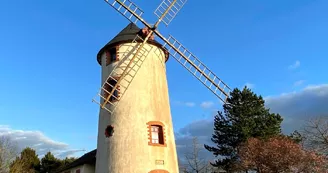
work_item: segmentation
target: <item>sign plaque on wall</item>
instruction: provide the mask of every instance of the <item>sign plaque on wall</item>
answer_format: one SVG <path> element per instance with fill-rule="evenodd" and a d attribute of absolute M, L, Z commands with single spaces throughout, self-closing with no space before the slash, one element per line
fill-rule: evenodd
<path fill-rule="evenodd" d="M 157 165 L 164 165 L 164 160 L 156 160 L 155 163 Z"/>

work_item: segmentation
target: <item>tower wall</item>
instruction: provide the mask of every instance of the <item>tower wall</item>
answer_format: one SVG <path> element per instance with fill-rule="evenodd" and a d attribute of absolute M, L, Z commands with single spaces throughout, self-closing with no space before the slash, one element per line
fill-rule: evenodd
<path fill-rule="evenodd" d="M 148 173 L 154 170 L 163 170 L 172 173 L 178 173 L 178 166 L 175 142 L 169 102 L 168 87 L 166 77 L 165 55 L 162 49 L 150 44 L 146 44 L 145 47 L 149 52 L 147 57 L 143 56 L 144 60 L 140 68 L 136 67 L 134 69 L 138 71 L 127 90 L 121 98 L 115 112 L 111 115 L 104 109 L 100 109 L 98 132 L 97 157 L 96 166 L 96 173 Z M 136 50 L 128 51 L 130 43 L 120 45 L 118 51 L 119 61 L 106 66 L 106 53 L 101 54 L 102 76 L 102 83 L 104 83 L 114 66 L 126 60 L 128 56 L 133 57 L 130 53 L 125 58 L 123 55 L 126 51 L 132 53 Z M 163 127 L 165 144 L 162 146 L 154 146 L 149 144 L 150 131 L 148 123 L 161 123 Z M 108 125 L 114 126 L 114 135 L 109 138 L 105 138 L 105 130 Z M 120 69 L 116 72 L 121 72 Z"/>

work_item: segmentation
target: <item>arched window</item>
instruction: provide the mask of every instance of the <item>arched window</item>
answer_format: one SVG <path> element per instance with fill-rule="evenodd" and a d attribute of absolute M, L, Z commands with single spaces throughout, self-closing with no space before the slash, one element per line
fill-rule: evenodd
<path fill-rule="evenodd" d="M 160 122 L 156 121 L 152 121 L 147 123 L 148 131 L 148 140 L 149 138 L 148 144 L 152 146 L 166 146 L 166 142 L 165 129 L 164 124 Z"/>

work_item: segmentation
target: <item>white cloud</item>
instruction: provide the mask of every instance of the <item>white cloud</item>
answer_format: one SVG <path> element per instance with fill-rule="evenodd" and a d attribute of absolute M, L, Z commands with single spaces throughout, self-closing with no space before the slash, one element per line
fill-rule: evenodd
<path fill-rule="evenodd" d="M 284 119 L 282 125 L 282 129 L 284 133 L 288 134 L 295 130 L 300 129 L 303 123 L 310 118 L 315 116 L 328 115 L 328 83 L 323 85 L 314 85 L 305 87 L 303 90 L 296 92 L 284 93 L 278 96 L 269 96 L 264 98 L 266 102 L 266 107 L 270 108 L 270 112 L 275 113 L 279 113 Z M 198 137 L 199 143 L 212 145 L 211 138 L 213 131 L 213 118 L 209 119 L 197 120 L 193 122 L 178 130 L 176 134 L 176 141 L 177 149 L 179 157 L 183 157 L 183 154 L 188 150 L 185 146 L 191 142 L 193 136 Z M 212 153 L 206 151 L 201 155 L 208 159 L 212 159 L 213 157 Z"/>
<path fill-rule="evenodd" d="M 200 106 L 205 109 L 209 109 L 213 107 L 214 105 L 214 103 L 210 101 L 205 101 L 201 103 Z"/>
<path fill-rule="evenodd" d="M 294 86 L 299 86 L 305 83 L 305 80 L 298 80 L 300 81 L 296 81 L 294 84 Z"/>
<path fill-rule="evenodd" d="M 177 105 L 190 107 L 194 107 L 196 104 L 193 102 L 188 102 L 178 101 L 173 102 Z"/>
<path fill-rule="evenodd" d="M 247 83 L 243 86 L 247 86 L 247 88 L 253 89 L 255 86 L 256 85 L 251 83 Z"/>
<path fill-rule="evenodd" d="M 57 157 L 62 158 L 74 153 L 78 152 L 81 150 L 71 149 L 68 144 L 62 142 L 56 141 L 53 140 L 43 134 L 42 132 L 38 131 L 32 131 L 16 130 L 9 127 L 11 126 L 4 125 L 0 125 L 0 136 L 7 136 L 16 144 L 19 149 L 20 150 L 21 150 L 27 147 L 30 147 L 36 150 L 37 154 L 41 157 L 49 151 L 50 151 Z"/>
<path fill-rule="evenodd" d="M 291 69 L 295 69 L 299 67 L 300 67 L 300 61 L 298 60 L 296 61 L 291 65 L 287 68 Z"/>
<path fill-rule="evenodd" d="M 86 152 L 86 151 L 85 149 L 70 149 L 72 150 L 60 151 L 57 155 L 57 157 L 60 158 L 71 157 L 75 157 L 75 155 L 73 154 L 81 152 Z M 87 152 L 91 152 L 89 151 L 87 151 Z"/>
<path fill-rule="evenodd" d="M 191 107 L 195 106 L 195 103 L 191 102 L 186 102 L 185 105 L 189 107 Z"/>
<path fill-rule="evenodd" d="M 301 128 L 302 124 L 311 117 L 317 116 L 328 115 L 328 108 L 326 104 L 328 101 L 328 84 L 324 84 L 322 85 L 314 85 L 305 87 L 304 89 L 298 92 L 293 92 L 281 94 L 280 96 L 270 97 L 266 97 L 266 106 L 270 108 L 272 112 L 280 113 L 286 121 L 284 121 L 282 125 L 285 132 L 290 132 L 297 129 Z"/>

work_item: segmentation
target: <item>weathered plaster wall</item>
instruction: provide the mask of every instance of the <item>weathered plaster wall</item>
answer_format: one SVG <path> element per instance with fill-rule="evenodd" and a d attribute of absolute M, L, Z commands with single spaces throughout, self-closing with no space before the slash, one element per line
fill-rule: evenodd
<path fill-rule="evenodd" d="M 95 173 L 95 165 L 84 164 L 83 167 L 83 172 L 80 173 Z"/>
<path fill-rule="evenodd" d="M 150 52 L 143 62 L 142 66 L 138 71 L 128 89 L 123 96 L 113 115 L 102 109 L 100 112 L 99 119 L 96 172 L 99 173 L 147 173 L 156 169 L 166 170 L 171 173 L 178 173 L 178 167 L 175 142 L 172 121 L 170 111 L 168 89 L 166 77 L 165 61 L 164 52 L 155 46 L 148 44 L 144 47 Z M 161 121 L 165 126 L 166 141 L 167 147 L 153 146 L 149 146 L 147 123 L 150 121 Z M 102 82 L 104 82 L 112 70 L 114 65 L 120 62 L 106 66 L 105 53 L 102 57 Z M 105 138 L 104 131 L 109 124 L 114 126 L 115 131 L 114 135 L 110 139 Z M 130 44 L 124 44 L 120 46 L 119 53 L 120 61 L 127 61 L 123 55 L 127 50 Z M 164 165 L 155 164 L 156 160 L 164 160 Z M 122 85 L 127 84 L 123 81 Z"/>

